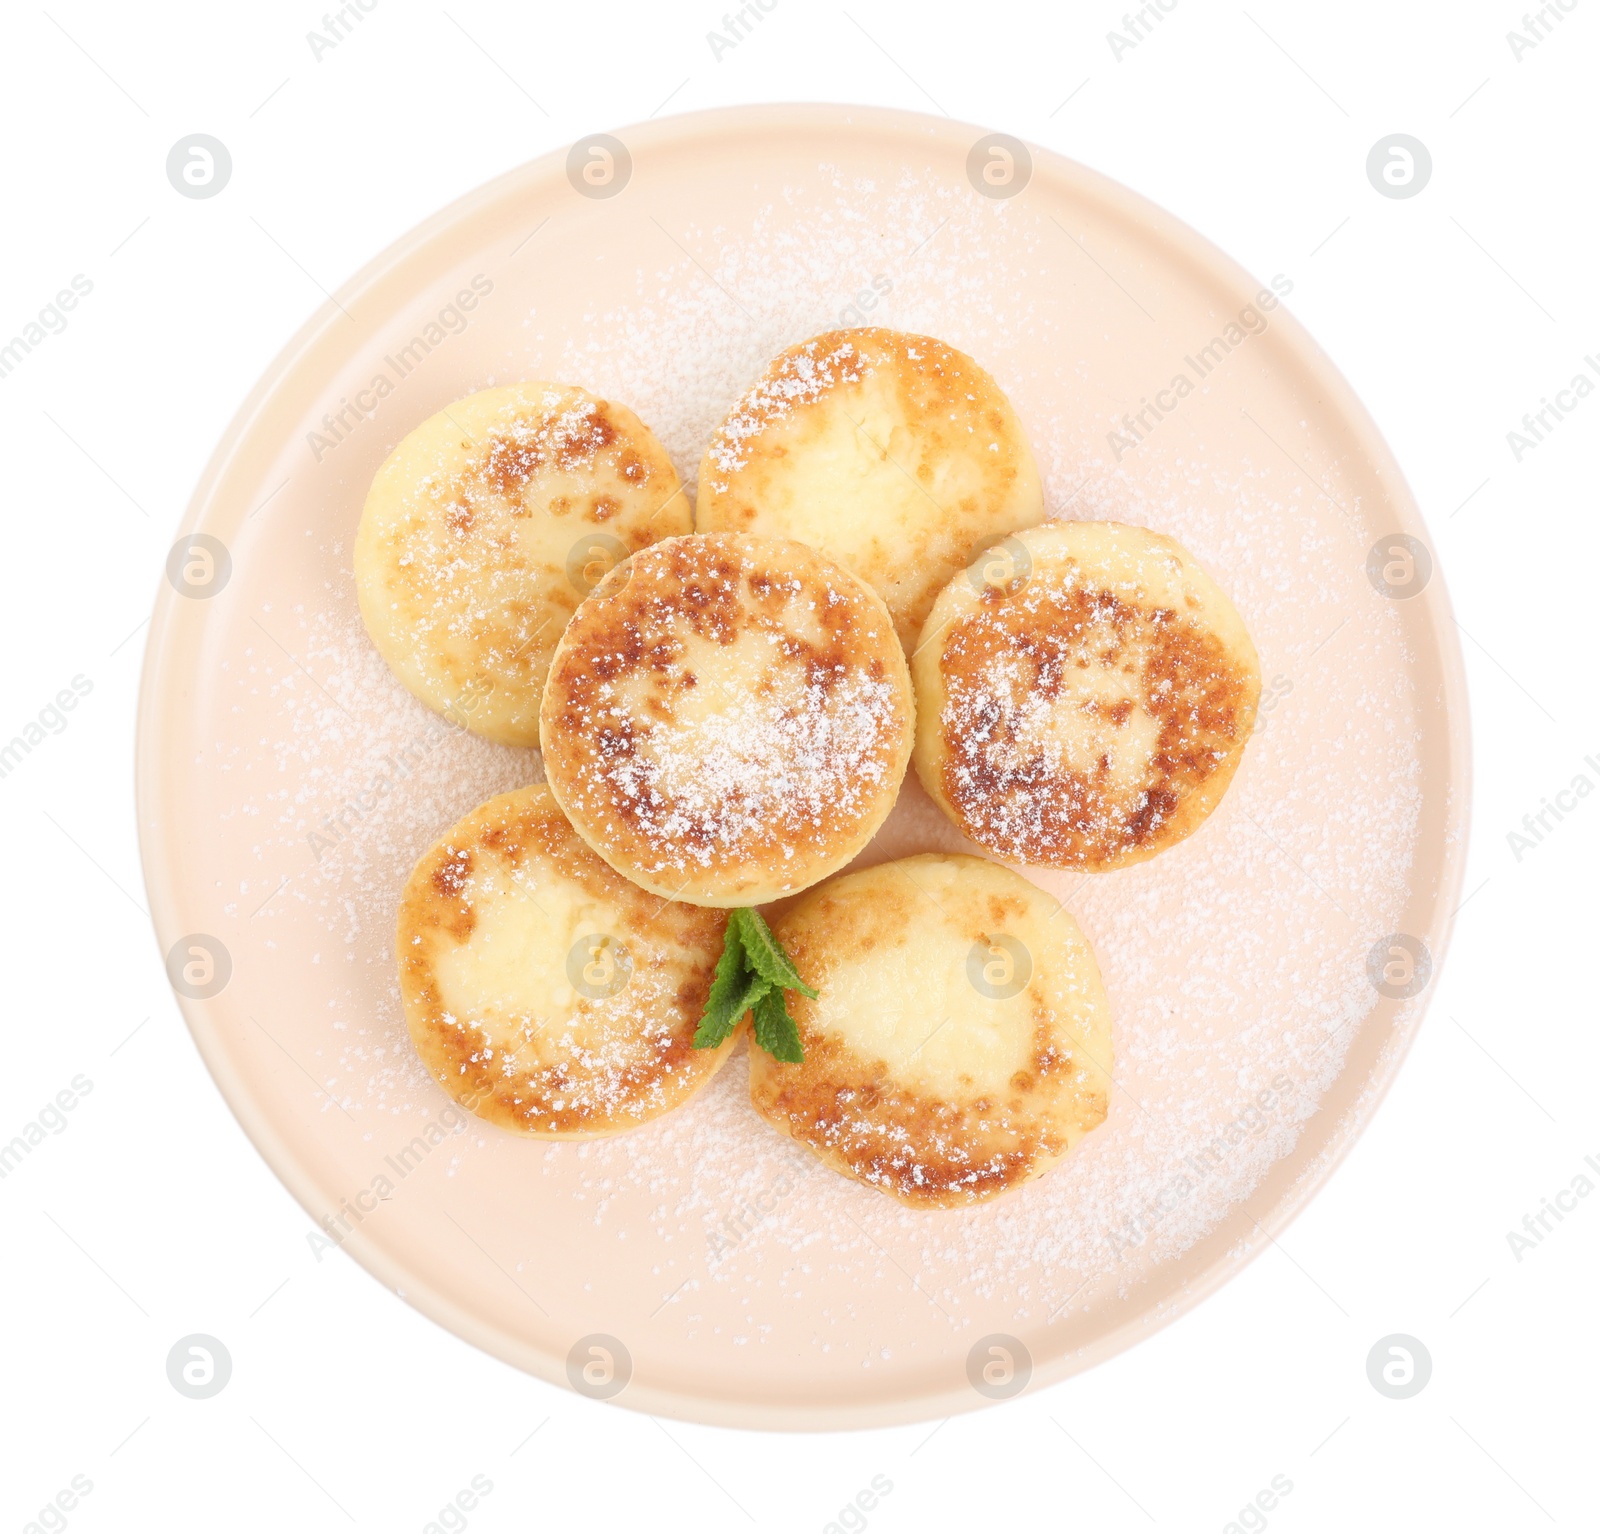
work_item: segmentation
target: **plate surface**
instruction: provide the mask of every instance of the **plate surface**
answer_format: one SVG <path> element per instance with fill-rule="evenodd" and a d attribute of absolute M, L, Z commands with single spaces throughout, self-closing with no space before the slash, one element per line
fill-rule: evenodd
<path fill-rule="evenodd" d="M 1349 388 L 1273 294 L 1169 216 L 1091 172 L 1038 149 L 1026 173 L 961 124 L 872 109 L 793 106 L 696 114 L 627 130 L 607 146 L 539 160 L 466 197 L 378 259 L 301 331 L 243 407 L 204 475 L 185 526 L 210 555 L 173 560 L 147 647 L 138 750 L 140 837 L 158 935 L 200 1052 L 249 1135 L 329 1238 L 444 1327 L 529 1372 L 643 1409 L 729 1425 L 840 1428 L 940 1416 L 1067 1376 L 1161 1327 L 1232 1275 L 1304 1206 L 1373 1113 L 1415 1030 L 1442 957 L 1465 852 L 1466 702 L 1445 589 L 1400 472 Z M 363 634 L 348 566 L 368 480 L 402 434 L 446 403 L 490 384 L 537 377 L 576 382 L 625 402 L 662 436 L 687 481 L 720 415 L 772 354 L 818 330 L 865 321 L 936 335 L 973 354 L 1009 392 L 1032 438 L 1054 514 L 1141 522 L 1180 538 L 1232 595 L 1263 656 L 1262 721 L 1231 791 L 1199 834 L 1147 865 L 1089 878 L 1037 875 L 1073 911 L 1099 956 L 1115 1012 L 1117 1087 L 1109 1119 L 1066 1164 L 1008 1199 L 968 1212 L 914 1213 L 826 1171 L 752 1114 L 742 1054 L 688 1107 L 634 1134 L 589 1144 L 525 1141 L 460 1118 L 414 1057 L 399 1006 L 391 938 L 397 894 L 416 855 L 483 797 L 539 777 L 538 757 L 459 735 L 399 688 Z M 867 860 L 962 843 L 911 780 Z"/>

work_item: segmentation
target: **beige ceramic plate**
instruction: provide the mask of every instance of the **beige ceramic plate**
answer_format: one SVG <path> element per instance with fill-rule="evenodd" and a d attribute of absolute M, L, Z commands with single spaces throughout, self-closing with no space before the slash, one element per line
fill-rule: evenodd
<path fill-rule="evenodd" d="M 1284 308 L 1256 304 L 1261 284 L 1153 206 L 1054 154 L 993 147 L 972 127 L 884 111 L 800 106 L 703 114 L 650 124 L 517 170 L 445 211 L 361 273 L 296 337 L 240 412 L 197 491 L 185 534 L 216 540 L 174 560 L 155 615 L 145 672 L 138 757 L 140 830 L 155 922 L 198 1047 L 248 1133 L 315 1220 L 386 1284 L 463 1338 L 537 1375 L 652 1411 L 729 1424 L 840 1428 L 940 1415 L 1068 1376 L 1161 1327 L 1232 1275 L 1305 1204 L 1373 1113 L 1413 1034 L 1446 940 L 1464 853 L 1468 737 L 1457 647 L 1425 532 L 1392 458 L 1348 387 Z M 1179 537 L 1230 592 L 1259 644 L 1265 681 L 1262 727 L 1224 804 L 1195 837 L 1147 865 L 1086 880 L 1045 875 L 1097 948 L 1115 1013 L 1118 1087 L 1109 1119 L 1068 1163 L 1011 1198 L 971 1212 L 914 1213 L 825 1171 L 750 1113 L 742 1054 L 685 1110 L 605 1143 L 544 1145 L 460 1121 L 412 1055 L 397 998 L 391 935 L 395 902 L 411 862 L 448 824 L 489 794 L 538 777 L 538 756 L 460 737 L 401 691 L 364 638 L 352 589 L 350 548 L 366 484 L 395 441 L 434 410 L 489 383 L 554 377 L 617 396 L 660 432 L 686 478 L 720 414 L 773 353 L 821 328 L 867 321 L 938 335 L 978 357 L 1017 402 L 1058 515 L 1139 521 Z M 911 782 L 869 857 L 960 844 Z"/>

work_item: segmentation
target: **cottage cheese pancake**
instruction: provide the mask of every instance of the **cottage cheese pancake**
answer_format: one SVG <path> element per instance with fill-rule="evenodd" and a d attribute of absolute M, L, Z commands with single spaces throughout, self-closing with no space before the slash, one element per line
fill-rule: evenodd
<path fill-rule="evenodd" d="M 792 902 L 773 922 L 774 932 L 820 997 L 788 996 L 805 1051 L 803 1063 L 784 1064 L 751 1050 L 751 1102 L 775 1127 L 807 1145 L 831 1167 L 917 1207 L 961 1207 L 1001 1194 L 1047 1171 L 1107 1116 L 1111 1065 L 1111 1014 L 1094 958 L 1075 922 L 1051 897 L 1003 866 L 965 855 L 927 854 L 836 877 Z"/>
<path fill-rule="evenodd" d="M 1007 580 L 990 582 L 962 575 L 943 591 L 928 618 L 913 665 L 918 704 L 917 774 L 930 795 L 970 839 L 1007 861 L 1060 868 L 1109 869 L 1143 861 L 1192 833 L 1217 805 L 1236 771 L 1253 726 L 1260 689 L 1259 661 L 1249 634 L 1227 597 L 1178 543 L 1158 533 L 1110 522 L 1055 523 L 1018 534 Z"/>
<path fill-rule="evenodd" d="M 608 867 L 573 832 L 546 788 L 537 786 L 494 797 L 464 818 L 418 861 L 402 896 L 397 934 L 401 991 L 411 1036 L 428 1070 L 455 1099 L 502 1129 L 540 1137 L 570 1140 L 610 1134 L 636 1126 L 684 1102 L 708 1081 L 728 1056 L 739 1030 L 715 1051 L 690 1047 L 722 946 L 723 914 L 651 897 Z"/>
<path fill-rule="evenodd" d="M 496 742 L 524 747 L 538 743 L 538 708 L 550 656 L 570 614 L 601 574 L 634 550 L 691 527 L 690 505 L 663 447 L 630 410 L 571 386 L 525 383 L 477 393 L 439 412 L 406 436 L 378 471 L 365 503 L 354 549 L 357 590 L 363 619 L 377 648 L 405 685 L 427 705 Z"/>
<path fill-rule="evenodd" d="M 869 583 L 885 600 L 908 653 L 939 590 L 982 544 L 1041 521 L 1045 514 L 1039 474 L 1015 411 L 995 382 L 973 359 L 935 339 L 878 328 L 859 328 L 823 334 L 780 355 L 733 408 L 708 447 L 700 471 L 696 525 L 701 530 L 739 530 L 795 538 L 823 551 Z"/>
<path fill-rule="evenodd" d="M 810 548 L 790 540 L 726 533 L 664 539 L 612 571 L 578 609 L 552 660 L 541 714 L 546 773 L 553 793 L 581 836 L 614 868 L 658 895 L 709 906 L 752 905 L 803 889 L 847 863 L 879 828 L 896 798 L 912 743 L 913 713 L 908 670 L 883 602 L 861 581 Z"/>

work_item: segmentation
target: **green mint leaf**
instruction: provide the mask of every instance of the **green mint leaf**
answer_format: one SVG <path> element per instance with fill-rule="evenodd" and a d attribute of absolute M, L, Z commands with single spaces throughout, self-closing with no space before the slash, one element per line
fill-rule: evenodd
<path fill-rule="evenodd" d="M 779 989 L 767 989 L 756 1001 L 754 1007 L 755 1041 L 774 1058 L 784 1063 L 802 1063 L 804 1056 L 797 1025 L 788 1012 L 783 991 Z"/>
<path fill-rule="evenodd" d="M 722 1044 L 745 1014 L 770 987 L 765 978 L 750 971 L 736 924 L 730 919 L 726 927 L 724 945 L 705 1009 L 692 1042 L 693 1048 L 715 1048 Z"/>
<path fill-rule="evenodd" d="M 728 1036 L 737 1019 L 731 1010 L 746 988 L 747 967 L 738 929 L 730 917 L 725 928 L 724 943 L 706 1005 L 693 1042 L 695 1048 L 716 1047 Z"/>
<path fill-rule="evenodd" d="M 753 908 L 738 908 L 731 913 L 729 925 L 731 929 L 737 924 L 747 963 L 773 985 L 788 990 L 795 990 L 812 999 L 818 998 L 818 992 L 806 984 L 760 914 Z"/>

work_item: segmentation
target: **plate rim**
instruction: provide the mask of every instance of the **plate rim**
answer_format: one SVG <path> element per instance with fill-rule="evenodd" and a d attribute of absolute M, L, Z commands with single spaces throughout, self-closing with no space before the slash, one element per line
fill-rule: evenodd
<path fill-rule="evenodd" d="M 1472 768 L 1470 709 L 1462 653 L 1439 555 L 1399 463 L 1357 393 L 1303 324 L 1285 306 L 1274 322 L 1384 484 L 1400 532 L 1421 537 L 1433 556 L 1435 577 L 1418 596 L 1434 641 L 1441 692 L 1445 805 L 1424 937 L 1433 958 L 1432 984 L 1399 1019 L 1356 1103 L 1260 1223 L 1260 1239 L 1239 1242 L 1178 1290 L 1085 1345 L 1035 1362 L 1025 1394 L 1034 1394 L 1114 1357 L 1189 1313 L 1247 1267 L 1324 1189 L 1375 1118 L 1409 1055 L 1448 957 L 1470 840 Z M 277 352 L 232 416 L 196 481 L 175 539 L 211 525 L 219 491 L 267 405 L 295 376 L 347 307 L 421 257 L 445 233 L 518 189 L 564 177 L 567 144 L 511 168 L 459 196 L 391 242 L 343 282 Z M 140 860 L 158 954 L 165 964 L 163 933 L 177 933 L 180 899 L 162 843 L 170 817 L 160 724 L 183 677 L 172 666 L 179 595 L 160 578 L 144 651 L 135 720 L 135 804 Z M 706 1425 L 785 1431 L 839 1431 L 903 1425 L 994 1405 L 960 1384 L 864 1403 L 760 1400 L 635 1383 L 611 1404 Z M 855 129 L 864 136 L 931 140 L 968 147 L 995 129 L 897 108 L 823 101 L 720 106 L 616 128 L 632 153 L 670 151 L 696 140 L 791 128 L 798 134 Z M 565 1361 L 478 1319 L 445 1291 L 420 1281 L 358 1225 L 340 1245 L 372 1277 L 434 1323 L 511 1367 L 566 1389 Z M 1044 172 L 1162 238 L 1230 292 L 1262 284 L 1214 242 L 1142 194 L 1059 152 L 1028 141 L 1035 177 Z M 262 1109 L 230 1059 L 205 1003 L 173 994 L 192 1040 L 230 1111 L 273 1175 L 317 1225 L 316 1181 Z"/>

